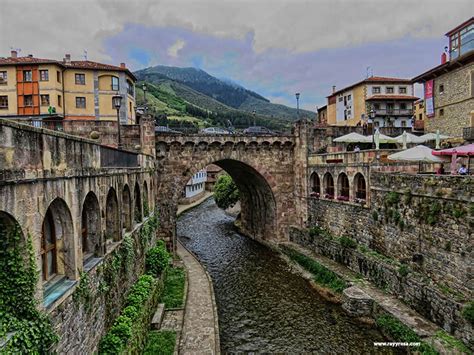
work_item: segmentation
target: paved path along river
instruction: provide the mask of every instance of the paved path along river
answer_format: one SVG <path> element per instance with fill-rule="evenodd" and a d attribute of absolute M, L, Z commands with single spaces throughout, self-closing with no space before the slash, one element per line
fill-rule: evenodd
<path fill-rule="evenodd" d="M 221 349 L 223 353 L 242 352 L 272 352 L 299 353 L 306 352 L 329 353 L 374 353 L 379 349 L 374 348 L 373 342 L 385 340 L 379 332 L 356 322 L 345 314 L 339 306 L 325 302 L 306 280 L 292 272 L 290 267 L 274 252 L 251 239 L 238 234 L 233 227 L 233 218 L 228 216 L 216 206 L 213 200 L 209 199 L 199 206 L 181 216 L 178 222 L 178 235 L 181 242 L 196 255 L 206 267 L 213 280 L 219 319 Z"/>

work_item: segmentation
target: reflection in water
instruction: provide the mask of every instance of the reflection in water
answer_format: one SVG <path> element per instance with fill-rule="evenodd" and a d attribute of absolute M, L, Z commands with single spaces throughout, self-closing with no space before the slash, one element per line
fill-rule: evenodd
<path fill-rule="evenodd" d="M 211 198 L 198 207 L 183 215 L 178 222 L 178 234 L 180 241 L 193 251 L 207 268 L 213 280 L 219 316 L 221 347 L 223 352 L 279 352 L 358 353 L 374 353 L 373 341 L 385 341 L 379 332 L 357 323 L 343 313 L 339 306 L 327 303 L 314 291 L 306 280 L 292 273 L 288 265 L 271 250 L 252 240 L 237 233 L 233 226 L 233 220 L 215 205 Z"/>

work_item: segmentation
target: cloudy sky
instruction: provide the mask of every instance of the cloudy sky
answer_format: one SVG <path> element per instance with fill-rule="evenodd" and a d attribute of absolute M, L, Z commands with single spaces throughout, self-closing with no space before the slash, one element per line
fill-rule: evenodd
<path fill-rule="evenodd" d="M 0 56 L 8 56 L 11 48 L 21 48 L 20 55 L 33 54 L 38 57 L 62 59 L 65 53 L 70 53 L 74 59 L 82 59 L 86 50 L 88 59 L 115 64 L 125 61 L 132 71 L 157 64 L 198 67 L 217 77 L 230 79 L 265 96 L 274 102 L 295 105 L 294 92 L 301 92 L 302 107 L 314 110 L 317 105 L 323 105 L 334 84 L 339 88 L 366 77 L 367 72 L 382 76 L 411 77 L 439 63 L 440 54 L 447 42 L 443 34 L 474 14 L 473 0 L 222 0 L 105 0 L 0 0 Z"/>

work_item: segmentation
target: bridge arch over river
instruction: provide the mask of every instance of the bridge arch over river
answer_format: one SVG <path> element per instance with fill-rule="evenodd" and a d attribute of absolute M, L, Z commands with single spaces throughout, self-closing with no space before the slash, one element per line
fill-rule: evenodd
<path fill-rule="evenodd" d="M 178 202 L 183 188 L 194 173 L 210 164 L 215 164 L 223 168 L 234 180 L 239 189 L 241 198 L 241 228 L 244 233 L 261 240 L 283 241 L 287 239 L 289 225 L 300 225 L 302 221 L 297 191 L 306 191 L 305 179 L 295 171 L 304 170 L 305 159 L 299 159 L 301 150 L 305 152 L 306 146 L 302 147 L 299 134 L 294 135 L 264 136 L 255 137 L 239 135 L 156 135 L 156 156 L 158 176 L 158 184 L 157 193 L 159 197 L 157 202 L 160 207 L 163 236 L 174 242 L 176 237 L 176 214 Z"/>

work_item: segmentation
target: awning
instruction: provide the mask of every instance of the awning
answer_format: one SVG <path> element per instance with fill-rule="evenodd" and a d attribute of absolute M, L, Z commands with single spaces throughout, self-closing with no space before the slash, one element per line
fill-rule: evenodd
<path fill-rule="evenodd" d="M 333 142 L 342 143 L 371 143 L 372 141 L 372 137 L 370 136 L 366 136 L 353 132 L 348 134 L 347 134 L 334 139 Z"/>
<path fill-rule="evenodd" d="M 419 145 L 412 148 L 399 152 L 392 154 L 387 157 L 389 160 L 406 161 L 419 162 L 436 163 L 440 163 L 445 162 L 448 160 L 432 155 L 433 150 L 432 149 L 423 145 Z"/>
<path fill-rule="evenodd" d="M 411 133 L 406 133 L 406 143 L 409 144 L 419 144 L 424 142 L 426 141 L 419 136 L 417 136 Z M 403 134 L 394 138 L 397 143 L 403 143 Z"/>
<path fill-rule="evenodd" d="M 424 140 L 423 141 L 423 142 L 432 141 L 436 140 L 437 138 L 436 139 L 437 134 L 435 133 L 428 133 L 418 137 Z M 439 133 L 439 138 L 442 139 L 447 139 L 452 137 L 446 135 L 440 134 Z"/>
<path fill-rule="evenodd" d="M 462 156 L 474 156 L 474 144 L 470 144 L 468 145 L 460 146 L 458 147 L 445 149 L 437 151 L 433 151 L 432 155 L 441 156 L 449 156 L 453 155 Z"/>

